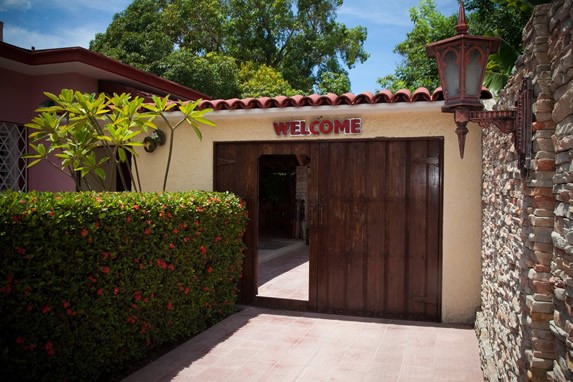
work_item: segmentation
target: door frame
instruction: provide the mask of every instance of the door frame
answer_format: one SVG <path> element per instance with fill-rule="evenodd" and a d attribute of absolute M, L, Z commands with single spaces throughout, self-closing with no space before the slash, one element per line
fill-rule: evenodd
<path fill-rule="evenodd" d="M 302 140 L 276 141 L 227 141 L 214 142 L 213 154 L 214 158 L 213 167 L 213 189 L 218 191 L 218 162 L 225 158 L 217 158 L 218 146 L 231 145 L 243 146 L 249 150 L 252 166 L 249 170 L 251 181 L 245 179 L 246 183 L 242 186 L 245 192 L 237 193 L 247 204 L 249 220 L 244 237 L 244 241 L 246 245 L 243 269 L 240 284 L 239 303 L 244 304 L 250 304 L 267 307 L 282 309 L 317 311 L 317 276 L 318 278 L 317 258 L 318 252 L 311 235 L 309 251 L 309 300 L 305 301 L 268 297 L 257 296 L 258 291 L 258 252 L 259 230 L 259 163 L 262 155 L 307 155 L 310 159 L 310 175 L 309 192 L 319 187 L 312 187 L 312 183 L 317 181 L 318 168 L 320 144 L 385 141 L 441 140 L 440 155 L 440 173 L 439 177 L 440 199 L 438 236 L 438 277 L 437 286 L 438 320 L 441 320 L 442 310 L 443 249 L 443 215 L 444 205 L 443 196 L 444 168 L 443 164 L 444 152 L 444 141 L 442 136 L 425 136 L 423 137 L 404 137 L 390 138 L 384 137 L 357 139 L 335 139 L 306 141 Z M 319 195 L 309 195 L 309 201 L 318 200 Z M 389 317 L 383 313 L 376 316 Z M 314 218 L 309 216 L 311 225 Z"/>

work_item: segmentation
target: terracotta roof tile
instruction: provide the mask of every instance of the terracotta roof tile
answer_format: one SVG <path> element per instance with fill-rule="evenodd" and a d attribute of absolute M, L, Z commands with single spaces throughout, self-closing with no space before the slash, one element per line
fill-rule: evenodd
<path fill-rule="evenodd" d="M 410 90 L 406 89 L 399 89 L 394 95 L 392 102 L 396 103 L 397 102 L 412 102 Z"/>
<path fill-rule="evenodd" d="M 443 91 L 442 87 L 437 87 L 432 94 L 432 101 L 442 101 L 444 100 L 443 95 Z"/>
<path fill-rule="evenodd" d="M 211 108 L 217 111 L 222 110 L 259 109 L 316 106 L 327 106 L 391 103 L 432 102 L 439 101 L 443 101 L 443 93 L 442 88 L 437 88 L 432 94 L 427 88 L 419 88 L 412 94 L 408 89 L 401 89 L 394 94 L 388 90 L 384 90 L 374 94 L 370 92 L 366 92 L 356 95 L 352 93 L 347 93 L 340 95 L 329 93 L 325 95 L 312 94 L 307 96 L 297 95 L 289 97 L 284 96 L 253 98 L 220 100 L 222 99 L 203 101 L 198 108 Z M 481 93 L 482 100 L 492 98 L 492 94 L 484 86 Z"/>
<path fill-rule="evenodd" d="M 351 105 L 353 104 L 356 97 L 353 93 L 345 93 L 345 94 L 338 96 L 334 103 L 334 105 Z"/>
<path fill-rule="evenodd" d="M 370 92 L 363 92 L 365 93 L 361 93 L 355 97 L 355 101 L 354 99 L 355 104 L 370 104 L 375 103 L 374 99 L 374 95 Z"/>
<path fill-rule="evenodd" d="M 383 90 L 375 95 L 373 99 L 374 103 L 391 103 L 393 98 L 393 95 L 391 91 L 387 90 Z"/>
<path fill-rule="evenodd" d="M 428 89 L 421 87 L 423 88 L 418 88 L 411 97 L 413 102 L 424 101 L 429 102 L 432 100 L 429 92 Z"/>

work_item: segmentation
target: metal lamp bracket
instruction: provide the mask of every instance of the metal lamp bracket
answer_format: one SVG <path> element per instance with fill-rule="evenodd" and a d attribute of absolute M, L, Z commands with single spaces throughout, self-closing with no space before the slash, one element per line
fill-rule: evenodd
<path fill-rule="evenodd" d="M 532 100 L 531 80 L 528 78 L 523 78 L 515 110 L 505 111 L 473 111 L 466 109 L 458 109 L 454 111 L 454 117 L 457 127 L 458 140 L 461 158 L 463 157 L 465 142 L 465 136 L 468 131 L 466 126 L 468 122 L 478 123 L 481 128 L 489 128 L 492 124 L 499 129 L 502 133 L 507 134 L 513 133 L 513 141 L 515 149 L 518 155 L 518 166 L 521 172 L 522 176 L 526 177 L 530 165 L 531 159 L 532 119 Z"/>

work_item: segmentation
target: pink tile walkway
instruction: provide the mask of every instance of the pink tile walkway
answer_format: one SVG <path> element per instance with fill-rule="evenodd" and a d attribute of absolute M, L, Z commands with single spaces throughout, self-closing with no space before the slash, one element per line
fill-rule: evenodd
<path fill-rule="evenodd" d="M 130 382 L 173 381 L 342 381 L 346 382 L 365 381 L 483 381 L 483 375 L 480 369 L 477 338 L 470 327 L 449 327 L 444 325 L 309 313 L 277 311 L 248 307 L 204 332 L 124 380 Z"/>
<path fill-rule="evenodd" d="M 259 265 L 259 280 L 258 294 L 259 296 L 298 300 L 308 301 L 309 297 L 308 285 L 309 283 L 309 247 L 303 245 L 302 247 L 298 247 L 291 251 L 287 252 L 281 256 Z"/>

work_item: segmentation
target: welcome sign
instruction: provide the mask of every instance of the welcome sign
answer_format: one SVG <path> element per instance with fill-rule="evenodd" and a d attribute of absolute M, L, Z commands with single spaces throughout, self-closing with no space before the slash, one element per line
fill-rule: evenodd
<path fill-rule="evenodd" d="M 307 136 L 330 135 L 337 135 L 341 134 L 350 135 L 363 134 L 361 118 L 348 118 L 346 119 L 316 119 L 309 122 L 303 120 L 299 120 L 276 122 L 273 123 L 274 130 L 277 136 Z"/>

